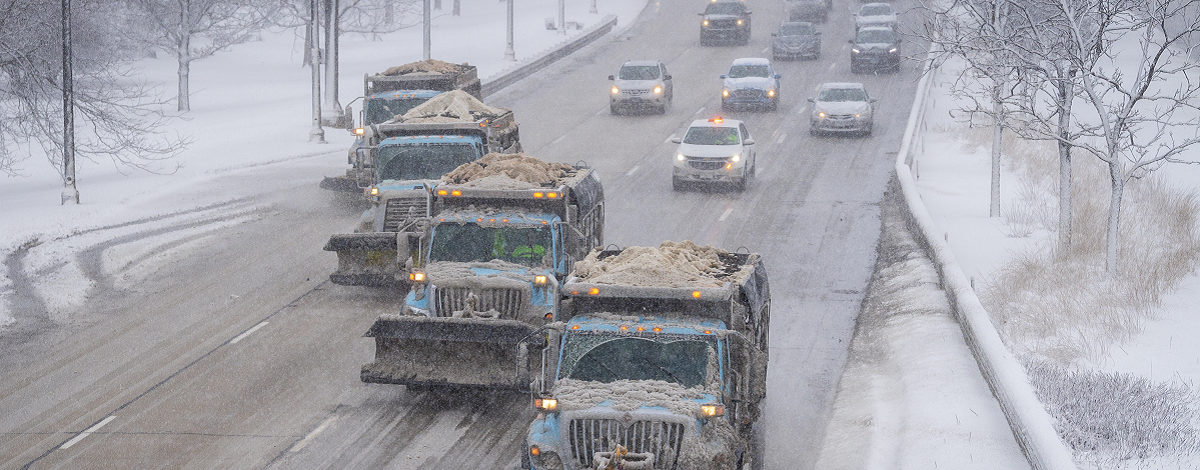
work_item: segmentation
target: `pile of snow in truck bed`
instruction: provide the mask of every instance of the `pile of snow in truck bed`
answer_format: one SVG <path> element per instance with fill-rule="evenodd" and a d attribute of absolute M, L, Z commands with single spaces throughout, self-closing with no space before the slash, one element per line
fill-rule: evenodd
<path fill-rule="evenodd" d="M 433 73 L 444 74 L 461 72 L 469 66 L 465 63 L 461 65 L 442 61 L 435 59 L 427 59 L 422 61 L 412 62 L 407 64 L 390 67 L 379 75 L 394 76 L 403 75 L 413 73 Z"/>
<path fill-rule="evenodd" d="M 736 272 L 730 272 L 730 263 L 734 256 L 727 251 L 707 245 L 701 247 L 690 241 L 677 242 L 665 241 L 658 247 L 627 247 L 618 255 L 599 259 L 600 251 L 595 251 L 576 263 L 573 274 L 580 282 L 645 287 L 720 287 L 727 282 L 740 282 L 753 271 L 753 266 L 740 266 Z"/>
<path fill-rule="evenodd" d="M 487 189 L 529 189 L 555 187 L 568 183 L 569 179 L 579 173 L 573 166 L 561 163 L 549 163 L 522 153 L 514 154 L 489 153 L 479 160 L 461 165 L 442 177 L 442 183 L 462 185 L 467 187 Z"/>
<path fill-rule="evenodd" d="M 509 112 L 508 109 L 489 106 L 463 90 L 453 90 L 442 93 L 411 109 L 403 115 L 394 117 L 393 122 L 408 123 L 440 123 L 473 122 L 486 118 L 490 118 L 502 115 Z"/>

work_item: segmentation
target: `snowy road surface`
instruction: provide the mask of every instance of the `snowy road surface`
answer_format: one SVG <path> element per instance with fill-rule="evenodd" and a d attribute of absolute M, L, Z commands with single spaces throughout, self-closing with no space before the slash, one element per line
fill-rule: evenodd
<path fill-rule="evenodd" d="M 378 313 L 394 309 L 399 300 L 389 292 L 331 285 L 325 279 L 336 263 L 332 254 L 319 250 L 329 234 L 350 229 L 360 209 L 316 188 L 321 177 L 344 171 L 344 146 L 306 157 L 283 153 L 266 164 L 241 166 L 156 198 L 225 201 L 205 209 L 145 219 L 36 243 L 5 259 L 19 315 L 0 348 L 0 411 L 0 468 L 67 468 L 510 468 L 516 465 L 522 433 L 533 414 L 524 394 L 469 394 L 448 396 L 358 382 L 358 367 L 371 359 L 371 340 L 360 337 Z M 851 75 L 847 66 L 850 11 L 837 7 L 826 24 L 822 59 L 775 64 L 783 79 L 779 111 L 722 113 L 745 121 L 759 143 L 757 179 L 746 193 L 670 190 L 670 138 L 693 120 L 719 114 L 719 76 L 735 57 L 766 56 L 780 1 L 758 1 L 750 45 L 699 48 L 694 2 L 671 0 L 649 4 L 636 24 L 616 38 L 606 39 L 489 99 L 490 104 L 514 108 L 527 152 L 550 161 L 585 162 L 600 169 L 608 198 L 606 243 L 653 246 L 664 240 L 684 240 L 762 252 L 771 277 L 773 298 L 769 395 L 760 429 L 767 468 L 811 468 L 817 460 L 858 313 L 873 269 L 880 228 L 880 204 L 917 81 L 916 65 L 906 64 L 898 75 Z M 879 100 L 874 135 L 866 139 L 809 136 L 806 99 L 817 84 L 828 81 L 862 81 Z M 664 116 L 610 116 L 606 79 L 624 59 L 663 59 L 675 79 L 674 107 Z M 87 305 L 47 305 L 28 292 L 80 285 L 93 286 Z"/>

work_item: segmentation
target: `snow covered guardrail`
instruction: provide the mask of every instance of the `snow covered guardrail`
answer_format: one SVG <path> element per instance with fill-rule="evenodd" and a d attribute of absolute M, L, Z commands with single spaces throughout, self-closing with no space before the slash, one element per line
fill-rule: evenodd
<path fill-rule="evenodd" d="M 902 205 L 910 228 L 935 264 L 943 287 L 962 330 L 965 340 L 978 364 L 982 374 L 1000 405 L 1025 456 L 1034 470 L 1055 470 L 1076 469 L 1072 453 L 1055 431 L 1051 417 L 1037 398 L 1022 366 L 1004 344 L 946 242 L 940 237 L 917 191 L 914 178 L 918 164 L 917 159 L 924 150 L 923 135 L 928 98 L 936 68 L 930 66 L 935 52 L 931 52 L 925 66 L 896 162 L 896 169 L 891 189 L 900 191 Z"/>
<path fill-rule="evenodd" d="M 490 77 L 483 81 L 481 94 L 485 97 L 518 81 L 542 69 L 556 61 L 595 41 L 609 32 L 616 26 L 618 18 L 614 15 L 607 15 L 604 19 L 576 38 L 568 39 L 533 58 Z"/>

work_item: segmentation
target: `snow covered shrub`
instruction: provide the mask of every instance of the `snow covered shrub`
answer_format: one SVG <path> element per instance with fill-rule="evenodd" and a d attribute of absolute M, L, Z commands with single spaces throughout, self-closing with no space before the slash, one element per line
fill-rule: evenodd
<path fill-rule="evenodd" d="M 1092 463 L 1098 468 L 1129 468 L 1122 462 L 1137 461 L 1153 461 L 1164 457 L 1175 458 L 1181 455 L 1196 455 L 1200 449 L 1200 440 L 1193 425 L 1200 416 L 1193 404 L 1198 397 L 1189 387 L 1179 384 L 1154 382 L 1129 374 L 1109 374 L 1093 371 L 1078 371 L 1031 359 L 1025 365 L 1031 382 L 1040 400 L 1057 420 L 1055 427 L 1064 442 L 1074 450 L 1077 459 Z"/>
<path fill-rule="evenodd" d="M 1200 259 L 1200 236 L 1196 229 L 1200 207 L 1195 194 L 1170 187 L 1153 175 L 1128 182 L 1122 209 L 1119 272 L 1115 277 L 1105 272 L 1104 248 L 1109 198 L 1107 175 L 1094 158 L 1077 158 L 1073 166 L 1072 231 L 1070 248 L 1064 252 L 1056 252 L 1056 240 L 1049 236 L 1040 246 L 1015 256 L 988 279 L 979 292 L 982 301 L 1008 345 L 1018 354 L 1068 364 L 1080 359 L 1099 359 L 1113 345 L 1122 343 L 1141 331 L 1145 321 L 1152 318 L 1162 296 L 1176 287 L 1183 277 L 1194 271 Z M 1057 155 L 1053 147 L 1042 147 L 1044 151 L 1012 152 L 1014 170 L 1030 189 L 1042 187 L 1046 205 L 1034 197 L 1021 197 L 1040 207 L 1057 207 Z M 1054 231 L 1052 222 L 1041 227 Z"/>

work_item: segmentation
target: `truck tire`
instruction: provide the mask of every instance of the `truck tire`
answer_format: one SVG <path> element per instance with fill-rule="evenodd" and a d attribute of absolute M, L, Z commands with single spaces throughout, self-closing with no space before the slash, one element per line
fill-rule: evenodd
<path fill-rule="evenodd" d="M 528 443 L 527 438 L 523 438 L 521 449 L 520 468 L 524 470 L 531 470 L 531 464 L 529 456 L 529 447 Z"/>

